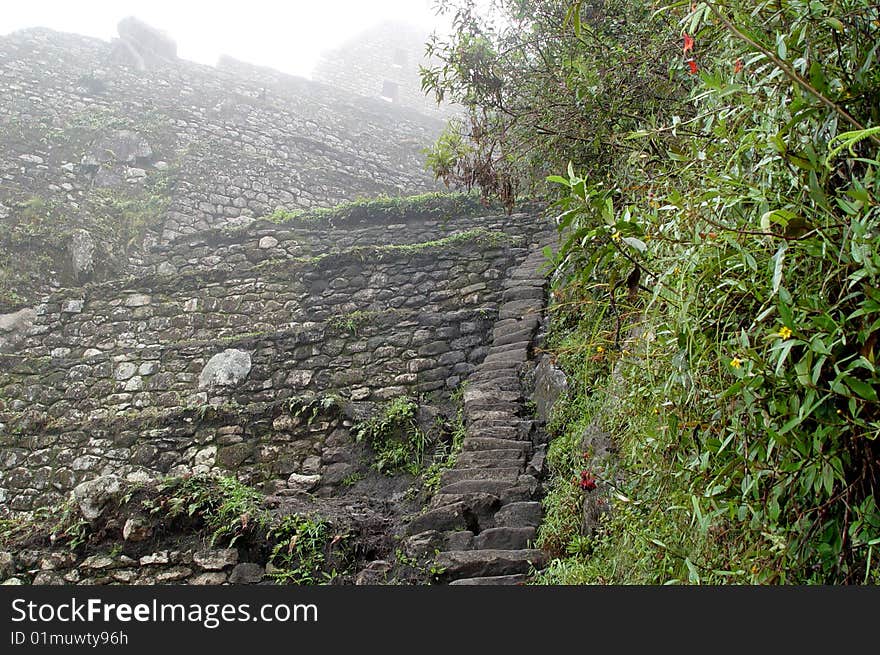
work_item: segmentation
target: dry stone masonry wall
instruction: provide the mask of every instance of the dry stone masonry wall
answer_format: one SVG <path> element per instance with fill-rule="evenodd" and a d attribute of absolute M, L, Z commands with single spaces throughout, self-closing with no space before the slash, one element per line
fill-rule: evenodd
<path fill-rule="evenodd" d="M 335 424 L 326 420 L 305 430 L 306 440 L 288 435 L 275 424 L 283 401 L 332 395 L 351 402 L 381 402 L 403 395 L 444 398 L 467 379 L 484 357 L 507 275 L 527 256 L 532 244 L 522 236 L 478 230 L 422 246 L 360 248 L 308 261 L 277 260 L 251 265 L 249 272 L 203 271 L 181 276 L 158 276 L 120 280 L 57 293 L 41 305 L 24 352 L 6 356 L 0 378 L 0 416 L 6 449 L 0 467 L 0 489 L 13 509 L 25 509 L 62 498 L 75 485 L 92 476 L 114 470 L 135 479 L 211 469 L 214 465 L 253 478 L 255 467 L 264 465 L 263 474 L 279 477 L 302 471 L 307 454 L 321 455 Z M 240 438 L 240 420 L 230 425 L 193 425 L 179 416 L 208 408 L 242 407 L 239 419 L 259 404 L 247 422 L 249 447 L 228 448 L 231 437 Z M 283 457 L 268 454 L 279 443 L 299 440 Z M 262 421 L 275 426 L 263 435 L 257 427 Z M 275 445 L 262 451 L 257 441 Z M 264 466 L 284 461 L 286 468 Z M 151 421 L 174 426 L 153 427 Z M 325 482 L 338 485 L 338 476 Z"/>

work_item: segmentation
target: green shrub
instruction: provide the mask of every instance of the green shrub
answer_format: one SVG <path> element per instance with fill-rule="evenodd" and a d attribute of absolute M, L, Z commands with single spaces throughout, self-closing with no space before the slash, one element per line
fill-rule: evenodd
<path fill-rule="evenodd" d="M 565 241 L 556 257 L 556 293 L 583 297 L 587 290 L 605 303 L 610 321 L 585 334 L 577 317 L 561 315 L 561 327 L 585 354 L 599 340 L 609 352 L 631 349 L 638 365 L 620 365 L 597 395 L 608 403 L 596 412 L 620 449 L 609 500 L 611 511 L 585 556 L 569 479 L 584 420 L 561 408 L 556 477 L 551 483 L 546 544 L 560 555 L 545 579 L 622 582 L 876 583 L 880 517 L 876 503 L 880 473 L 880 377 L 875 363 L 880 324 L 879 221 L 880 69 L 876 64 L 880 25 L 877 7 L 866 0 L 826 3 L 801 0 L 677 2 L 656 10 L 649 2 L 500 2 L 506 27 L 492 31 L 464 3 L 456 3 L 456 25 L 470 27 L 452 47 L 439 47 L 443 65 L 426 76 L 427 85 L 462 100 L 471 111 L 474 147 L 501 150 L 495 172 L 526 188 L 540 188 L 542 162 L 551 162 L 559 174 L 545 177 L 560 190 L 554 214 Z M 638 342 L 626 340 L 633 302 L 641 313 Z M 568 403 L 576 408 L 597 391 L 577 384 Z M 577 362 L 559 358 L 571 375 L 583 371 Z M 465 168 L 486 163 L 468 152 Z"/>

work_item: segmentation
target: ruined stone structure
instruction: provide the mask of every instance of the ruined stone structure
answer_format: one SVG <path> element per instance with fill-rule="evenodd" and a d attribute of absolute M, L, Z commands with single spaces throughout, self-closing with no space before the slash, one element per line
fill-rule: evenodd
<path fill-rule="evenodd" d="M 449 118 L 456 112 L 450 105 L 438 105 L 434 98 L 425 95 L 421 88 L 420 66 L 430 66 L 433 62 L 426 56 L 426 42 L 429 36 L 427 32 L 406 23 L 388 21 L 374 26 L 337 48 L 324 54 L 316 66 L 312 76 L 315 80 L 360 96 L 378 99 L 392 105 L 411 108 L 427 114 L 442 118 Z"/>
<path fill-rule="evenodd" d="M 0 514 L 24 513 L 73 499 L 85 519 L 97 522 L 126 486 L 203 474 L 232 475 L 265 494 L 267 507 L 338 514 L 372 537 L 357 582 L 378 582 L 396 548 L 414 557 L 436 558 L 438 580 L 460 584 L 520 583 L 545 557 L 532 547 L 539 523 L 545 440 L 541 422 L 527 410 L 546 289 L 543 248 L 555 238 L 536 210 L 506 215 L 466 197 L 428 197 L 418 201 L 391 201 L 258 219 L 278 205 L 286 209 L 331 204 L 354 196 L 430 189 L 416 156 L 435 131 L 431 120 L 367 100 L 341 99 L 336 91 L 265 71 L 244 75 L 246 65 L 228 60 L 220 72 L 177 61 L 137 70 L 106 63 L 107 44 L 40 30 L 0 39 L 4 99 L 0 104 L 4 135 L 2 220 L 27 214 L 26 194 L 45 194 L 59 211 L 82 214 L 67 246 L 72 272 L 31 306 L 0 317 Z M 0 577 L 39 583 L 259 582 L 267 572 L 265 552 L 195 548 L 180 534 L 151 537 L 134 515 L 101 529 L 122 544 L 122 553 L 61 553 L 43 543 L 14 555 L 0 552 Z M 370 466 L 370 446 L 355 438 L 352 428 L 400 396 L 415 399 L 425 433 L 457 416 L 466 432 L 456 464 L 443 471 L 434 494 L 411 494 L 412 475 L 384 476 Z M 138 187 L 160 174 L 168 180 L 168 200 L 145 244 L 118 269 L 101 269 L 101 237 L 90 220 L 88 197 L 97 189 Z M 74 83 L 85 59 L 105 88 L 84 94 Z M 71 115 L 112 117 L 68 135 Z M 41 60 L 64 60 L 42 80 L 27 76 Z"/>

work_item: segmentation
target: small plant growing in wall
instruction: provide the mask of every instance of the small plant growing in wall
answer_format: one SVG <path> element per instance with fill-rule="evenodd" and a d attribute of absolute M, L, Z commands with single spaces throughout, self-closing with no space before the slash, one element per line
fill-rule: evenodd
<path fill-rule="evenodd" d="M 464 421 L 463 395 L 467 384 L 462 384 L 451 396 L 450 400 L 456 405 L 456 415 L 446 420 L 438 418 L 439 427 L 442 432 L 452 437 L 448 440 L 443 439 L 435 450 L 432 463 L 421 473 L 421 479 L 424 489 L 433 495 L 439 490 L 441 477 L 444 472 L 453 468 L 461 452 L 467 431 Z"/>
<path fill-rule="evenodd" d="M 358 442 L 366 442 L 375 452 L 373 466 L 378 472 L 389 475 L 401 472 L 406 472 L 415 475 L 419 473 L 423 465 L 427 441 L 426 435 L 418 426 L 418 403 L 407 396 L 401 396 L 389 402 L 370 418 L 355 426 L 351 431 Z"/>
<path fill-rule="evenodd" d="M 269 558 L 270 568 L 270 575 L 278 584 L 294 584 L 303 585 L 326 584 L 332 581 L 338 574 L 334 567 L 327 571 L 332 549 L 345 540 L 345 535 L 334 535 L 329 523 L 322 519 L 295 514 L 284 517 L 279 524 L 270 530 L 269 539 L 275 543 Z"/>
<path fill-rule="evenodd" d="M 166 480 L 160 488 L 163 495 L 160 502 L 152 504 L 148 509 L 154 514 L 161 512 L 171 519 L 183 515 L 202 519 L 211 531 L 211 546 L 225 541 L 230 547 L 250 531 L 265 528 L 271 519 L 261 505 L 263 498 L 260 493 L 231 476 L 215 477 L 200 475 L 187 478 L 175 478 Z"/>
<path fill-rule="evenodd" d="M 321 413 L 326 413 L 341 406 L 342 402 L 341 398 L 334 394 L 329 394 L 318 398 L 292 398 L 287 403 L 287 407 L 288 411 L 292 417 L 302 419 L 306 425 L 311 425 Z"/>
<path fill-rule="evenodd" d="M 366 310 L 357 310 L 347 314 L 336 316 L 329 321 L 330 327 L 338 331 L 345 332 L 356 335 L 361 327 L 375 319 L 377 312 Z"/>

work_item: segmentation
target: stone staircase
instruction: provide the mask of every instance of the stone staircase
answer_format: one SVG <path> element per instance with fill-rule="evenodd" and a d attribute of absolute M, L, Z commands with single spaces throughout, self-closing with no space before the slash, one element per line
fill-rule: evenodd
<path fill-rule="evenodd" d="M 539 445 L 540 435 L 534 421 L 523 416 L 524 398 L 521 370 L 530 357 L 530 348 L 541 321 L 547 281 L 541 270 L 546 260 L 538 246 L 517 268 L 505 284 L 499 318 L 494 328 L 490 350 L 482 363 L 470 377 L 463 404 L 468 432 L 456 466 L 442 475 L 440 488 L 428 511 L 411 522 L 407 532 L 412 535 L 431 530 L 444 533 L 441 550 L 436 557 L 436 566 L 442 570 L 441 581 L 456 585 L 503 585 L 524 583 L 529 572 L 545 565 L 545 553 L 532 547 L 542 516 L 540 497 L 540 480 L 544 470 L 545 446 Z"/>

